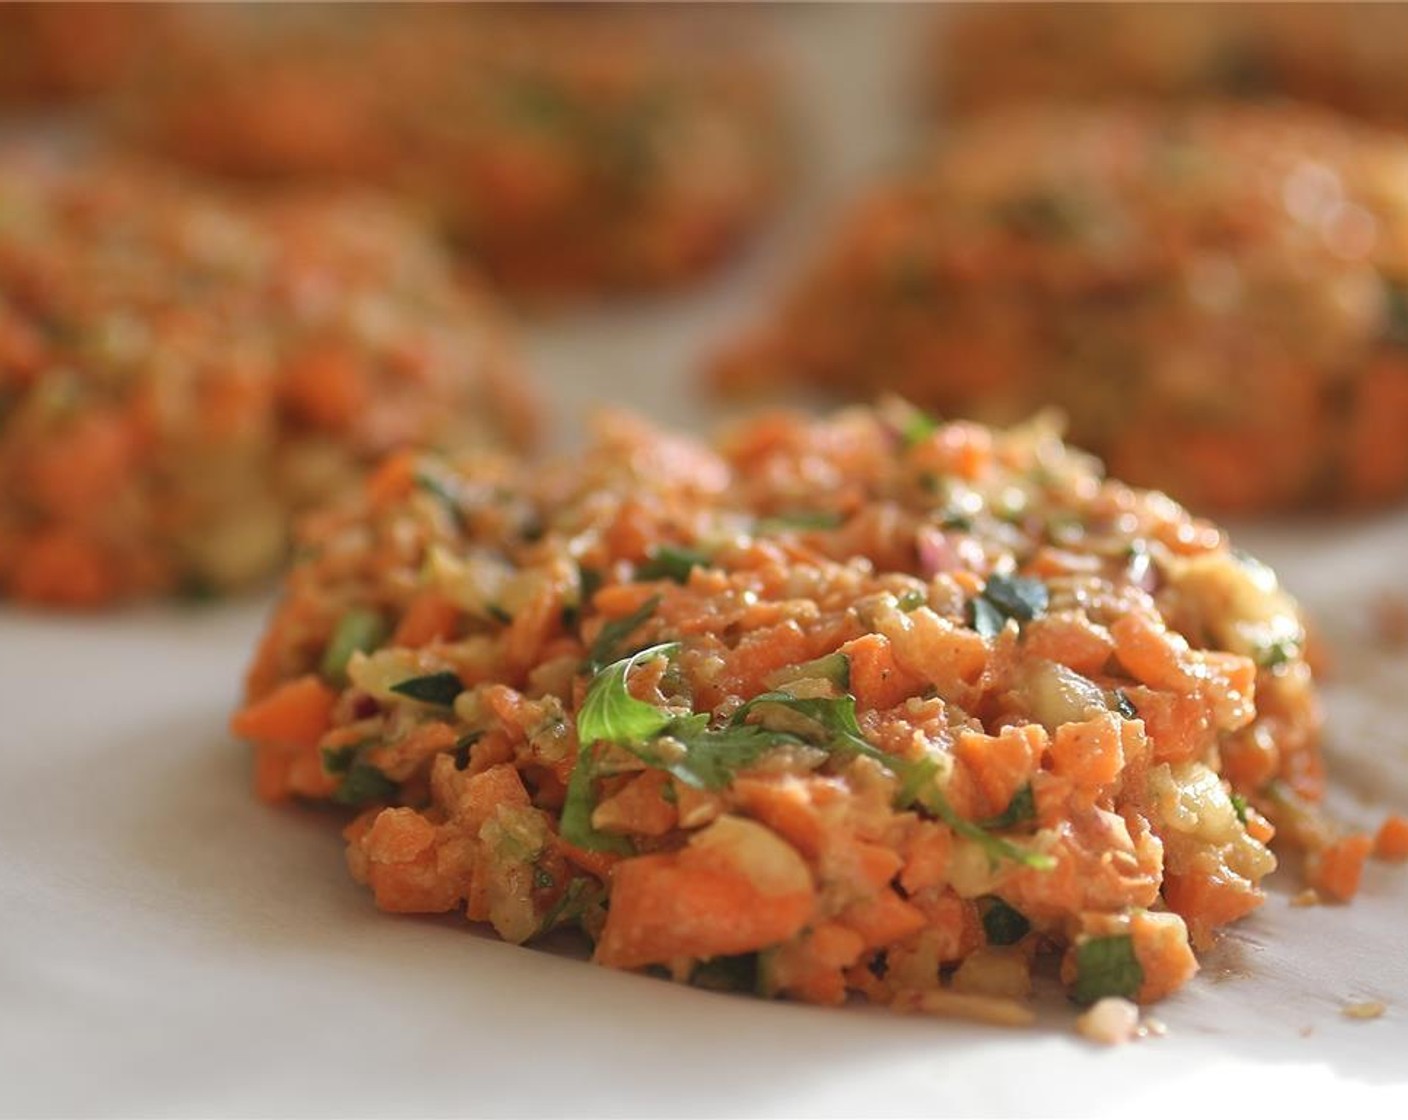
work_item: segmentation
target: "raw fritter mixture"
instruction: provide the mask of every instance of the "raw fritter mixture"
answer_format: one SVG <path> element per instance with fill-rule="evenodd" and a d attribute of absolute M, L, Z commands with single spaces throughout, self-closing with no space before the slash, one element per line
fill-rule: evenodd
<path fill-rule="evenodd" d="M 519 943 L 566 925 L 586 931 L 599 964 L 827 1004 L 855 995 L 900 1007 L 1023 1023 L 1034 964 L 1049 961 L 1077 1000 L 1163 998 L 1196 972 L 1194 950 L 1261 903 L 1274 822 L 1311 855 L 1312 875 L 1326 893 L 1354 893 L 1365 838 L 1333 836 L 1312 809 L 1322 790 L 1318 713 L 1297 610 L 1268 570 L 1167 498 L 1107 481 L 1041 421 L 1001 433 L 970 423 L 939 424 L 899 401 L 818 420 L 773 413 L 742 424 L 712 446 L 609 415 L 585 455 L 533 467 L 499 457 L 396 456 L 382 465 L 359 502 L 309 521 L 299 561 L 254 660 L 234 732 L 253 744 L 259 796 L 334 802 L 360 810 L 346 831 L 350 870 L 389 912 L 461 912 Z"/>
<path fill-rule="evenodd" d="M 769 321 L 722 356 L 712 373 L 733 390 L 794 381 L 861 398 L 888 388 L 949 415 L 1006 423 L 1053 403 L 1069 414 L 1071 441 L 1100 455 L 1117 478 L 1166 490 L 1195 509 L 1242 511 L 1386 502 L 1408 486 L 1408 222 L 1408 140 L 1315 111 L 1283 107 L 1206 106 L 1198 108 L 1024 108 L 971 119 L 913 168 L 878 185 L 854 205 Z"/>
<path fill-rule="evenodd" d="M 936 24 L 927 73 L 934 100 L 947 111 L 961 113 L 1019 101 L 1065 99 L 1090 101 L 1129 96 L 1188 101 L 1210 96 L 1255 100 L 1293 97 L 1388 125 L 1408 126 L 1408 87 L 1402 79 L 1408 64 L 1408 9 L 1396 3 L 1220 3 L 1018 4 L 967 4 L 948 7 Z"/>
<path fill-rule="evenodd" d="M 126 108 L 127 129 L 150 147 L 205 170 L 255 179 L 345 178 L 382 183 L 422 202 L 497 280 L 525 294 L 549 295 L 663 287 L 687 281 L 721 260 L 757 226 L 777 195 L 788 163 L 782 107 L 753 16 L 694 8 L 663 12 L 596 7 L 393 6 L 220 10 L 192 23 L 182 48 L 153 61 Z"/>
<path fill-rule="evenodd" d="M 377 199 L 326 193 L 246 202 L 212 193 L 165 171 L 117 161 L 63 167 L 10 156 L 0 161 L 0 593 L 30 603 L 90 607 L 154 593 L 224 591 L 271 574 L 284 558 L 292 515 L 357 484 L 369 463 L 404 445 L 451 447 L 467 442 L 524 443 L 535 417 L 492 311 L 480 296 L 456 283 L 448 262 L 417 225 Z"/>

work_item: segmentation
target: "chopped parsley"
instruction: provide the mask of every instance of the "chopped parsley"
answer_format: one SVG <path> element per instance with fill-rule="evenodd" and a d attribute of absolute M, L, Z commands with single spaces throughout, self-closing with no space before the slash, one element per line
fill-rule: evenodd
<path fill-rule="evenodd" d="M 1289 639 L 1277 639 L 1257 646 L 1253 653 L 1253 658 L 1258 668 L 1272 670 L 1288 663 L 1293 659 L 1297 647 L 1295 642 Z"/>
<path fill-rule="evenodd" d="M 898 758 L 876 747 L 863 737 L 856 719 L 856 700 L 850 695 L 838 698 L 797 698 L 782 692 L 771 692 L 760 695 L 740 709 L 733 719 L 738 722 L 763 705 L 778 705 L 816 722 L 828 737 L 820 745 L 837 752 L 863 755 L 879 763 L 901 781 L 897 801 L 901 807 L 918 805 L 945 823 L 959 835 L 979 845 L 991 860 L 1009 859 L 1035 869 L 1048 870 L 1055 864 L 1048 855 L 1030 852 L 988 832 L 985 827 L 960 816 L 933 780 L 938 771 L 938 764 L 930 759 L 914 761 Z"/>
<path fill-rule="evenodd" d="M 723 788 L 736 772 L 776 746 L 802 742 L 796 736 L 738 722 L 712 730 L 707 714 L 676 715 L 630 696 L 626 676 L 638 661 L 657 656 L 667 656 L 678 649 L 678 643 L 657 645 L 607 667 L 592 682 L 577 718 L 578 741 L 583 745 L 607 740 L 628 750 L 653 767 L 663 769 L 691 787 L 714 790 Z"/>
<path fill-rule="evenodd" d="M 927 439 L 939 429 L 940 425 L 937 420 L 916 406 L 901 398 L 889 397 L 881 404 L 881 412 L 887 422 L 900 438 L 906 449 L 913 447 Z"/>
<path fill-rule="evenodd" d="M 1144 974 L 1135 954 L 1132 937 L 1128 935 L 1115 935 L 1088 939 L 1079 943 L 1075 948 L 1076 977 L 1071 996 L 1077 1003 L 1088 1005 L 1106 997 L 1135 998 L 1143 982 Z"/>
<path fill-rule="evenodd" d="M 994 638 L 1001 633 L 1010 619 L 1020 623 L 1031 621 L 1044 613 L 1049 605 L 1049 595 L 1046 587 L 1041 581 L 1027 578 L 996 575 L 990 577 L 979 595 L 968 603 L 968 625 L 986 638 Z"/>
<path fill-rule="evenodd" d="M 901 781 L 897 800 L 903 808 L 916 804 L 948 824 L 957 834 L 980 845 L 992 860 L 1009 859 L 1033 868 L 1050 869 L 1051 857 L 1030 852 L 959 816 L 934 781 L 939 765 L 931 759 L 914 761 L 897 758 L 869 743 L 857 723 L 855 697 L 849 694 L 834 698 L 796 697 L 785 691 L 764 692 L 743 705 L 726 725 L 711 728 L 708 713 L 676 714 L 632 697 L 627 686 L 628 673 L 640 660 L 674 654 L 679 643 L 667 643 L 649 648 L 610 665 L 593 678 L 577 718 L 579 757 L 570 780 L 562 820 L 562 834 L 570 843 L 595 850 L 623 850 L 624 840 L 599 833 L 589 823 L 594 804 L 592 784 L 598 774 L 593 751 L 598 742 L 610 742 L 695 788 L 715 790 L 725 787 L 735 774 L 769 751 L 785 746 L 812 746 L 840 756 L 863 755 L 879 763 Z M 815 725 L 815 733 L 766 727 L 769 708 L 780 708 Z M 1025 803 L 1018 803 L 1013 820 L 1032 816 L 1030 788 Z"/>
<path fill-rule="evenodd" d="M 592 681 L 577 717 L 577 731 L 580 742 L 585 745 L 601 740 L 623 743 L 647 740 L 663 731 L 673 720 L 667 711 L 636 699 L 630 695 L 627 685 L 627 675 L 638 662 L 658 656 L 667 656 L 679 648 L 679 643 L 666 643 L 650 647 L 606 667 Z"/>
<path fill-rule="evenodd" d="M 602 627 L 588 653 L 586 668 L 591 672 L 597 672 L 618 659 L 621 654 L 621 648 L 629 637 L 655 613 L 661 601 L 660 595 L 653 595 L 640 605 L 636 610 L 621 618 L 611 620 Z"/>
<path fill-rule="evenodd" d="M 636 576 L 637 581 L 668 579 L 680 584 L 686 584 L 694 567 L 708 568 L 713 560 L 709 555 L 699 550 L 667 545 L 663 545 L 653 551 L 648 560 L 637 569 Z"/>
<path fill-rule="evenodd" d="M 837 651 L 827 655 L 789 667 L 772 679 L 782 679 L 788 682 L 816 678 L 825 679 L 844 692 L 850 688 L 850 659 L 847 654 Z"/>
<path fill-rule="evenodd" d="M 600 905 L 604 898 L 604 890 L 586 878 L 573 878 L 557 901 L 545 914 L 539 926 L 538 933 L 543 934 L 560 925 L 579 923 L 588 910 L 595 905 Z"/>
<path fill-rule="evenodd" d="M 1007 807 L 1001 814 L 980 822 L 982 828 L 1000 830 L 1010 829 L 1036 821 L 1036 809 L 1034 793 L 1031 784 L 1027 782 L 1012 797 Z"/>
<path fill-rule="evenodd" d="M 356 608 L 345 613 L 338 622 L 326 648 L 320 666 L 320 673 L 323 678 L 334 683 L 343 683 L 346 679 L 346 668 L 354 653 L 372 651 L 383 641 L 387 632 L 386 624 L 379 613 L 368 609 Z"/>
<path fill-rule="evenodd" d="M 399 786 L 367 760 L 370 753 L 377 745 L 374 740 L 338 748 L 325 748 L 322 752 L 322 762 L 325 773 L 342 778 L 337 788 L 331 795 L 331 800 L 340 804 L 355 807 L 390 800 Z"/>
<path fill-rule="evenodd" d="M 452 706 L 455 700 L 466 688 L 457 673 L 448 669 L 434 673 L 408 679 L 391 686 L 391 691 L 399 695 L 427 704 L 446 707 Z"/>
<path fill-rule="evenodd" d="M 1234 811 L 1239 822 L 1244 826 L 1248 823 L 1248 810 L 1249 806 L 1246 798 L 1240 794 L 1234 792 L 1230 794 L 1230 800 Z"/>
<path fill-rule="evenodd" d="M 464 528 L 465 524 L 464 512 L 458 496 L 446 481 L 434 474 L 422 470 L 415 473 L 414 480 L 416 487 L 436 499 L 446 511 L 458 527 Z"/>
<path fill-rule="evenodd" d="M 977 901 L 987 943 L 996 946 L 1009 946 L 1020 942 L 1031 929 L 1031 923 L 1021 913 L 997 896 L 984 896 Z"/>

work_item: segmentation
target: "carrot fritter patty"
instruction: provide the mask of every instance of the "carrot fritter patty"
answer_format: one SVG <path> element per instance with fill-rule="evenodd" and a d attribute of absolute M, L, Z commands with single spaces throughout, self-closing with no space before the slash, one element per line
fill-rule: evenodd
<path fill-rule="evenodd" d="M 887 387 L 945 412 L 1006 423 L 1048 403 L 1069 413 L 1072 441 L 1103 456 L 1113 473 L 1137 484 L 1162 488 L 1194 507 L 1235 511 L 1386 501 L 1408 489 L 1408 444 L 1399 436 L 1408 420 L 1408 141 L 1309 109 L 1208 106 L 1194 109 L 1026 108 L 974 118 L 913 170 L 879 186 L 857 203 L 767 326 L 723 357 L 714 375 L 736 389 L 790 379 L 860 396 Z"/>
<path fill-rule="evenodd" d="M 186 44 L 154 61 L 129 116 L 129 127 L 155 149 L 209 171 L 261 179 L 350 177 L 391 186 L 425 201 L 497 280 L 534 294 L 659 287 L 685 281 L 718 261 L 756 225 L 774 198 L 785 163 L 778 94 L 757 50 L 755 20 L 692 9 L 644 12 L 613 8 L 388 7 L 221 11 L 191 21 Z"/>
<path fill-rule="evenodd" d="M 1028 99 L 1096 99 L 1124 96 L 1187 100 L 1210 96 L 1258 99 L 1285 97 L 1305 100 L 1388 125 L 1408 126 L 1408 87 L 1402 79 L 1408 64 L 1408 9 L 1396 4 L 1354 3 L 1230 3 L 1014 4 L 966 4 L 948 8 L 936 25 L 929 69 L 934 100 L 950 112 L 963 113 Z"/>
<path fill-rule="evenodd" d="M 375 199 L 343 195 L 243 201 L 214 195 L 160 170 L 116 162 L 54 167 L 11 157 L 0 164 L 0 591 L 29 602 L 91 607 L 153 592 L 225 590 L 269 574 L 283 557 L 291 515 L 354 484 L 369 462 L 403 445 L 452 446 L 468 440 L 522 443 L 533 419 L 491 311 L 477 295 L 457 287 L 441 254 L 413 223 Z"/>
<path fill-rule="evenodd" d="M 1001 433 L 969 423 L 939 424 L 898 402 L 814 421 L 783 413 L 750 420 L 712 447 L 608 416 L 585 455 L 531 467 L 500 458 L 393 457 L 375 474 L 360 502 L 308 522 L 299 561 L 256 655 L 234 731 L 255 745 L 255 785 L 262 798 L 328 800 L 362 810 L 346 830 L 350 870 L 390 912 L 461 911 L 519 943 L 566 924 L 586 931 L 601 963 L 831 1004 L 852 993 L 904 1007 L 1022 1022 L 1033 962 L 1058 960 L 1075 997 L 1161 998 L 1194 974 L 1193 947 L 1259 904 L 1273 817 L 1299 813 L 1298 840 L 1314 841 L 1309 807 L 1321 791 L 1317 711 L 1297 609 L 1267 570 L 1167 498 L 1108 481 L 1041 422 Z"/>

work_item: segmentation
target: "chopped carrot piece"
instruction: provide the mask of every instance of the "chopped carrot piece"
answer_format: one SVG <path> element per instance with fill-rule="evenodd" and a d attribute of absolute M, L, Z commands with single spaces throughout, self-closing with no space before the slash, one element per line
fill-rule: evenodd
<path fill-rule="evenodd" d="M 456 603 L 438 592 L 426 590 L 413 597 L 392 636 L 390 645 L 411 648 L 420 648 L 436 641 L 447 641 L 455 634 L 462 612 Z"/>
<path fill-rule="evenodd" d="M 420 460 L 420 454 L 405 449 L 390 455 L 368 476 L 365 486 L 369 502 L 374 510 L 389 507 L 413 491 Z"/>
<path fill-rule="evenodd" d="M 1223 869 L 1219 874 L 1165 875 L 1162 887 L 1162 894 L 1170 909 L 1184 918 L 1194 945 L 1203 948 L 1211 945 L 1213 931 L 1248 914 L 1262 904 L 1264 896 L 1245 879 Z"/>
<path fill-rule="evenodd" d="M 372 397 L 372 390 L 361 362 L 352 352 L 337 347 L 321 346 L 307 352 L 286 367 L 281 388 L 285 399 L 293 413 L 306 422 L 331 431 L 345 431 L 352 428 L 369 407 Z"/>
<path fill-rule="evenodd" d="M 840 649 L 850 660 L 850 691 L 855 697 L 859 708 L 887 709 L 920 692 L 927 683 L 923 678 L 900 667 L 895 659 L 888 639 L 878 634 L 870 634 L 845 644 Z"/>
<path fill-rule="evenodd" d="M 38 534 L 18 547 L 9 576 L 9 592 L 20 601 L 76 608 L 92 608 L 107 604 L 119 591 L 119 576 L 112 561 L 97 542 L 74 530 L 56 528 Z"/>
<path fill-rule="evenodd" d="M 838 917 L 837 922 L 861 936 L 865 949 L 874 949 L 897 943 L 924 928 L 926 921 L 925 913 L 904 900 L 892 889 L 885 888 L 871 898 L 848 906 Z"/>
<path fill-rule="evenodd" d="M 336 699 L 335 693 L 316 676 L 310 674 L 290 681 L 238 712 L 231 720 L 231 730 L 236 736 L 259 743 L 314 748 L 331 725 L 332 709 Z"/>
<path fill-rule="evenodd" d="M 596 960 L 612 967 L 633 968 L 683 957 L 709 957 L 747 952 L 786 940 L 801 930 L 813 912 L 814 898 L 810 891 L 770 896 L 759 891 L 742 872 L 715 866 L 691 866 L 682 852 L 638 857 L 621 862 L 613 871 L 611 901 L 607 923 L 597 947 Z"/>
<path fill-rule="evenodd" d="M 1366 834 L 1355 834 L 1333 842 L 1321 851 L 1311 853 L 1308 862 L 1310 884 L 1323 895 L 1342 902 L 1350 901 L 1358 891 L 1366 861 L 1374 846 L 1374 839 Z"/>
<path fill-rule="evenodd" d="M 1004 728 L 997 736 L 965 731 L 959 735 L 954 753 L 962 761 L 982 792 L 988 807 L 988 815 L 995 815 L 1004 811 L 1020 788 L 1028 781 L 1047 748 L 1048 735 L 1041 725 L 1030 724 L 1019 727 Z"/>
<path fill-rule="evenodd" d="M 1060 725 L 1051 744 L 1051 753 L 1056 773 L 1070 778 L 1079 787 L 1092 790 L 1102 789 L 1117 779 L 1124 765 L 1123 737 L 1121 731 L 1121 720 L 1113 713 L 1103 713 L 1085 721 Z"/>
<path fill-rule="evenodd" d="M 1383 823 L 1376 834 L 1374 844 L 1374 855 L 1381 859 L 1398 860 L 1408 859 L 1408 817 L 1394 814 L 1388 817 Z"/>

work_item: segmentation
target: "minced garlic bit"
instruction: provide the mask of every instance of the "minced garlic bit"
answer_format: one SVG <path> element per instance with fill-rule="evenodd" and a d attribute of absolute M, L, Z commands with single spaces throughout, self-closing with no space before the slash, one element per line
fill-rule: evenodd
<path fill-rule="evenodd" d="M 1138 1006 L 1130 1000 L 1119 997 L 1106 997 L 1098 1001 L 1085 1012 L 1077 1018 L 1075 1025 L 1078 1033 L 1091 1041 L 1109 1045 L 1119 1045 L 1127 1043 L 1140 1036 Z"/>
<path fill-rule="evenodd" d="M 1347 1018 L 1357 1020 L 1369 1020 L 1381 1018 L 1387 1012 L 1387 1006 L 1383 1001 L 1375 1000 L 1367 1000 L 1348 1003 L 1341 1008 L 1342 1015 Z"/>

